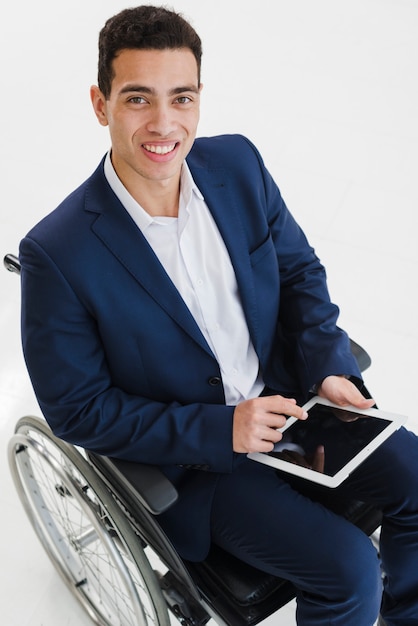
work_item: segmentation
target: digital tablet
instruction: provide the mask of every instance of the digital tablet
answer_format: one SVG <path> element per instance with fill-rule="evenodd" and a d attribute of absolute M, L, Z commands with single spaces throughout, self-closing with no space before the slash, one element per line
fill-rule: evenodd
<path fill-rule="evenodd" d="M 341 408 L 322 398 L 315 396 L 303 408 L 308 412 L 308 417 L 305 421 L 290 416 L 283 428 L 279 429 L 283 434 L 282 440 L 276 444 L 274 450 L 269 453 L 261 453 L 257 452 L 248 454 L 249 458 L 275 468 L 329 487 L 337 487 L 380 445 L 406 421 L 407 417 L 374 409 L 361 410 L 351 406 Z"/>

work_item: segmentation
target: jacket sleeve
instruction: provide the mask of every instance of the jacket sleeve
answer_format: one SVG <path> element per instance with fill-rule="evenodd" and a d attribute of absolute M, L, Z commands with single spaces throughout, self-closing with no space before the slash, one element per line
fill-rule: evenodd
<path fill-rule="evenodd" d="M 207 403 L 193 402 L 186 405 L 179 402 L 158 402 L 123 389 L 123 385 L 116 385 L 111 374 L 97 319 L 75 292 L 58 266 L 35 240 L 29 236 L 21 242 L 20 253 L 22 268 L 22 339 L 25 358 L 33 386 L 42 411 L 55 434 L 65 440 L 104 455 L 159 465 L 203 465 L 208 471 L 231 472 L 234 456 L 232 450 L 232 422 L 233 408 L 220 403 Z M 168 365 L 181 369 L 182 363 Z"/>

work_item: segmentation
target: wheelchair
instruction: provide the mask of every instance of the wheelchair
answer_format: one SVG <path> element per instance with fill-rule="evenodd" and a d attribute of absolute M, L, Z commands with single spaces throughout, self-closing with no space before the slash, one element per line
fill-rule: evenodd
<path fill-rule="evenodd" d="M 43 418 L 28 416 L 18 420 L 8 448 L 10 468 L 18 495 L 37 536 L 63 580 L 81 604 L 93 623 L 102 626 L 168 626 L 176 620 L 185 626 L 202 626 L 212 619 L 220 626 L 249 626 L 257 624 L 276 612 L 295 597 L 296 591 L 290 582 L 255 569 L 213 545 L 208 556 L 203 562 L 190 563 L 180 557 L 158 523 L 158 516 L 176 501 L 177 491 L 157 467 L 104 457 L 69 444 L 55 437 Z M 306 493 L 347 518 L 375 540 L 381 520 L 381 512 L 364 503 L 342 498 L 337 491 L 306 485 Z M 370 357 L 359 345 L 351 341 L 352 350 L 363 372 L 371 363 Z M 9 254 L 4 259 L 5 268 L 19 274 L 19 259 Z"/>

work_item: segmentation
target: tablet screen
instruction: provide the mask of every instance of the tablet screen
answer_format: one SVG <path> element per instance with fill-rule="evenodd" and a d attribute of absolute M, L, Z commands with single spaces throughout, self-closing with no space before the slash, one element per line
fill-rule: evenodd
<path fill-rule="evenodd" d="M 324 469 L 320 472 L 329 476 L 333 476 L 337 473 L 383 431 L 391 424 L 391 420 L 383 419 L 382 417 L 364 416 L 349 410 L 321 404 L 315 404 L 308 411 L 308 420 L 297 420 L 284 430 L 282 440 L 275 445 L 275 449 L 267 455 L 269 456 L 299 465 L 305 466 L 311 469 L 314 464 L 314 456 L 318 446 L 324 446 Z"/>

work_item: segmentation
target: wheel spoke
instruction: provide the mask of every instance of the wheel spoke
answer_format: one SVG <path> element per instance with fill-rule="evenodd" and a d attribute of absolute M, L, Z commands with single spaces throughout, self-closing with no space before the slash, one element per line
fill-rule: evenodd
<path fill-rule="evenodd" d="M 26 421 L 17 436 L 10 457 L 12 471 L 23 503 L 38 535 L 55 565 L 96 624 L 111 626 L 169 626 L 167 609 L 154 574 L 132 527 L 107 490 L 78 451 L 53 437 L 43 425 L 38 427 L 37 418 L 21 418 Z"/>

